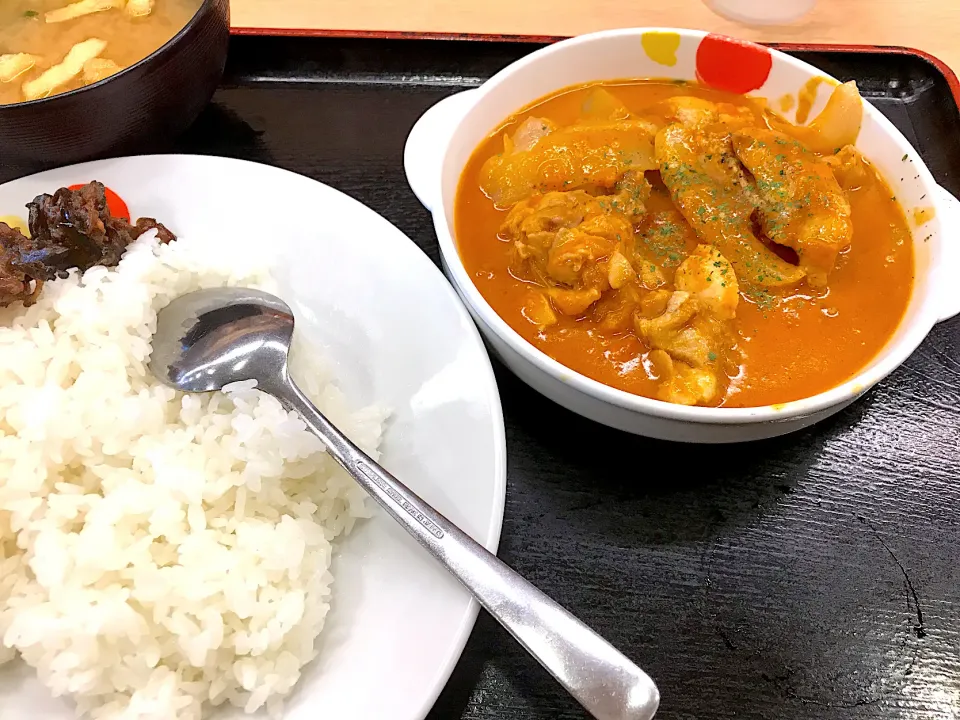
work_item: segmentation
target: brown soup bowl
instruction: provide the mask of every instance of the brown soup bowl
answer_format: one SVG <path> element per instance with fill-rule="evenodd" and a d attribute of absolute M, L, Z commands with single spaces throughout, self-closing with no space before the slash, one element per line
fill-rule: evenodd
<path fill-rule="evenodd" d="M 0 165 L 35 169 L 39 166 L 63 165 L 106 156 L 141 152 L 173 138 L 187 128 L 210 100 L 223 75 L 229 42 L 229 0 L 203 0 L 201 7 L 181 31 L 160 48 L 140 61 L 103 80 L 85 87 L 37 100 L 0 106 Z"/>

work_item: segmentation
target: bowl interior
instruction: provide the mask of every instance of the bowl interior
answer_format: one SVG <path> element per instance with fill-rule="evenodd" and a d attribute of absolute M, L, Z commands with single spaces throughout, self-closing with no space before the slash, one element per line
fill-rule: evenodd
<path fill-rule="evenodd" d="M 441 243 L 454 282 L 489 327 L 549 371 L 559 372 L 557 363 L 529 345 L 492 311 L 463 269 L 455 244 L 454 205 L 460 173 L 476 147 L 514 112 L 547 95 L 570 86 L 602 80 L 645 78 L 697 81 L 769 100 L 774 109 L 787 94 L 796 100 L 799 92 L 812 77 L 828 79 L 819 85 L 810 119 L 822 109 L 836 81 L 812 66 L 784 54 L 755 45 L 690 30 L 630 29 L 583 36 L 543 49 L 511 65 L 476 91 L 476 101 L 451 136 L 441 171 L 441 201 L 436 220 Z M 916 271 L 914 292 L 903 321 L 886 346 L 853 380 L 818 396 L 818 406 L 847 397 L 879 380 L 906 358 L 927 333 L 935 320 L 932 304 L 931 270 L 940 258 L 941 226 L 937 217 L 917 226 L 912 209 L 932 207 L 937 186 L 918 154 L 884 116 L 867 102 L 857 147 L 878 168 L 903 207 L 912 233 Z M 725 409 L 697 408 L 663 408 L 664 404 L 609 388 L 564 368 L 563 373 L 576 376 L 576 383 L 587 391 L 622 406 L 676 415 L 689 419 L 756 417 L 769 412 L 769 408 Z M 810 397 L 778 408 L 800 413 L 814 410 Z"/>
<path fill-rule="evenodd" d="M 219 157 L 147 156 L 103 161 L 52 171 L 0 186 L 2 214 L 18 212 L 37 193 L 98 178 L 123 196 L 134 215 L 157 216 L 186 242 L 197 243 L 214 254 L 230 253 L 271 267 L 281 294 L 296 312 L 298 330 L 329 359 L 339 384 L 355 404 L 382 402 L 392 409 L 382 447 L 384 466 L 490 550 L 497 549 L 505 490 L 505 452 L 503 422 L 494 376 L 477 331 L 450 286 L 429 259 L 395 227 L 353 199 L 309 179 L 274 168 Z M 339 544 L 334 563 L 333 606 L 319 644 L 320 657 L 306 669 L 287 706 L 287 719 L 338 718 L 420 720 L 429 710 L 460 653 L 477 612 L 470 595 L 392 520 L 378 511 Z M 67 720 L 74 715 L 67 702 L 51 698 L 29 670 L 0 666 L 0 715 L 6 720 Z M 310 205 L 318 222 L 308 227 L 285 209 L 293 196 Z M 240 710 L 225 715 L 245 717 Z"/>

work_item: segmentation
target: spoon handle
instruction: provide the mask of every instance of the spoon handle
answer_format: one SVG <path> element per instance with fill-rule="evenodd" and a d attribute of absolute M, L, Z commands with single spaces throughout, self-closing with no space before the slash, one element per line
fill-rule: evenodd
<path fill-rule="evenodd" d="M 295 411 L 324 442 L 329 452 L 340 465 L 432 554 L 443 563 L 494 617 L 598 720 L 648 720 L 654 716 L 659 703 L 659 692 L 650 677 L 604 639 L 510 568 L 419 497 L 358 448 L 321 414 L 288 377 L 287 384 L 274 393 L 288 409 Z"/>

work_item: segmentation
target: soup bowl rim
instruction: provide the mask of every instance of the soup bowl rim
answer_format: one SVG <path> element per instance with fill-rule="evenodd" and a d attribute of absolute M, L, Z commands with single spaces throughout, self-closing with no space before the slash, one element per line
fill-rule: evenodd
<path fill-rule="evenodd" d="M 847 404 L 897 369 L 916 349 L 937 323 L 954 313 L 943 315 L 938 293 L 947 280 L 933 262 L 924 275 L 917 271 L 911 295 L 912 304 L 922 282 L 928 284 L 920 307 L 909 322 L 905 316 L 892 337 L 869 362 L 844 381 L 820 393 L 784 403 L 741 408 L 684 406 L 630 393 L 586 376 L 554 359 L 521 336 L 489 304 L 470 277 L 462 261 L 446 207 L 452 192 L 455 201 L 463 165 L 456 168 L 457 182 L 452 185 L 444 180 L 450 148 L 470 117 L 492 92 L 525 68 L 585 44 L 600 44 L 609 39 L 651 33 L 676 33 L 680 36 L 702 38 L 710 33 L 691 29 L 648 27 L 635 27 L 585 34 L 544 47 L 508 65 L 477 88 L 451 96 L 431 108 L 412 130 L 405 149 L 405 165 L 412 188 L 426 207 L 431 211 L 446 273 L 483 330 L 494 335 L 525 362 L 589 398 L 645 416 L 695 424 L 730 424 L 783 423 L 826 414 Z M 920 156 L 897 128 L 878 110 L 865 101 L 864 110 L 879 125 L 885 140 L 914 161 L 913 168 L 939 211 L 942 205 L 958 202 L 938 186 Z M 770 47 L 774 63 L 788 63 L 811 77 L 832 77 L 812 65 Z M 939 214 L 927 225 L 942 244 L 943 238 Z M 433 133 L 433 153 L 424 153 L 424 130 Z M 560 78 L 555 83 L 555 92 L 571 86 Z M 503 114 L 503 121 L 522 108 L 516 106 Z M 960 205 L 950 211 L 960 221 Z M 433 123 L 422 122 L 436 109 Z M 540 98 L 530 97 L 527 102 L 534 102 Z M 960 261 L 954 269 L 960 271 Z"/>

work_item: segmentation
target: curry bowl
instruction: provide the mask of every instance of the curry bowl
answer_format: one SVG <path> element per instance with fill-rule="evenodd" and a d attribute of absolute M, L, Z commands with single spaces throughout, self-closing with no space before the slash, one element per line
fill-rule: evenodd
<path fill-rule="evenodd" d="M 901 320 L 889 320 L 889 333 L 879 340 L 874 353 L 835 383 L 805 395 L 740 407 L 676 404 L 620 389 L 558 361 L 504 319 L 477 286 L 478 268 L 468 268 L 460 249 L 457 226 L 458 189 L 477 149 L 519 123 L 513 119 L 591 84 L 649 80 L 752 98 L 784 121 L 789 107 L 806 106 L 795 125 L 803 126 L 807 115 L 816 119 L 806 126 L 818 132 L 816 118 L 833 100 L 840 83 L 810 65 L 767 47 L 692 30 L 635 28 L 584 35 L 541 49 L 505 68 L 479 88 L 450 96 L 427 111 L 412 129 L 405 150 L 405 168 L 410 186 L 433 216 L 444 269 L 489 344 L 508 367 L 531 387 L 572 411 L 612 427 L 650 437 L 684 442 L 723 443 L 769 438 L 804 428 L 843 409 L 904 362 L 937 323 L 960 313 L 960 293 L 953 278 L 960 269 L 960 203 L 936 183 L 915 149 L 879 111 L 863 100 L 858 124 L 847 149 L 875 174 L 882 192 L 889 190 L 902 220 L 906 279 Z M 518 134 L 505 139 L 503 154 L 510 155 Z M 549 190 L 542 184 L 533 194 L 540 198 Z M 748 173 L 749 181 L 762 190 L 758 178 Z M 800 266 L 813 256 L 800 251 Z M 840 146 L 824 154 L 843 155 Z M 803 283 L 815 284 L 812 270 Z M 672 186 L 667 194 L 680 202 Z M 822 353 L 833 362 L 830 347 Z"/>
<path fill-rule="evenodd" d="M 73 89 L 55 89 L 36 99 L 0 104 L 0 157 L 6 165 L 28 168 L 66 164 L 113 155 L 142 152 L 159 147 L 189 127 L 209 101 L 224 74 L 229 38 L 229 0 L 202 0 L 172 29 L 162 26 L 166 34 L 157 49 L 140 54 L 136 48 L 137 33 L 142 33 L 150 17 L 131 20 L 133 29 L 113 28 L 117 43 L 124 46 L 124 55 L 118 69 Z M 71 41 L 88 39 L 77 46 L 99 41 L 104 19 L 124 11 L 113 6 L 105 11 L 42 26 L 45 31 L 52 27 L 67 33 Z M 69 64 L 62 48 L 49 58 L 42 58 L 41 31 L 31 35 L 13 36 L 0 43 L 0 57 L 15 61 L 16 56 L 39 57 L 61 68 Z M 29 18 L 17 18 L 21 22 L 44 24 L 44 14 L 28 10 Z M 18 75 L 15 69 L 4 84 L 11 87 L 27 75 L 29 68 Z M 103 36 L 104 57 L 109 59 L 114 37 Z M 169 18 L 158 18 L 165 24 L 174 22 Z M 63 10 L 74 7 L 65 1 Z M 151 5 L 157 13 L 162 5 Z"/>

